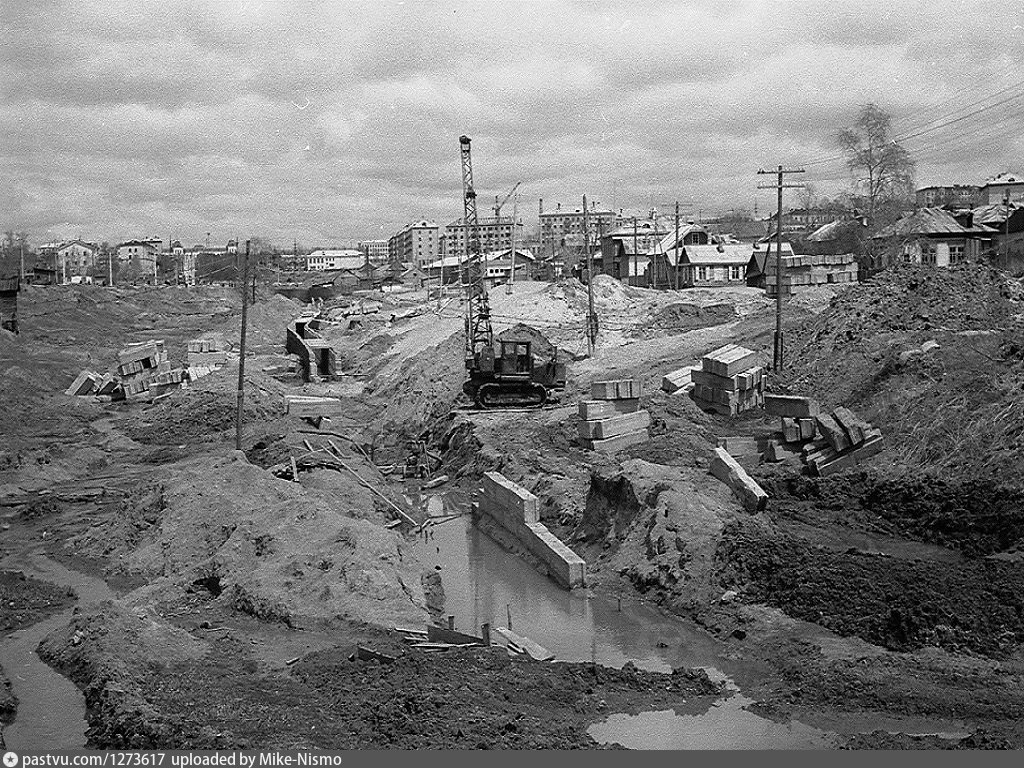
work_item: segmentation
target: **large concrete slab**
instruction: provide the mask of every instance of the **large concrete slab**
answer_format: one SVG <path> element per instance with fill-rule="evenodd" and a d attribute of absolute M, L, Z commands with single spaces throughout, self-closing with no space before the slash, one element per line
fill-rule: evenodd
<path fill-rule="evenodd" d="M 810 398 L 767 393 L 764 396 L 765 411 L 769 415 L 802 418 L 814 417 L 818 414 L 820 409 L 818 403 Z"/>
<path fill-rule="evenodd" d="M 649 411 L 642 410 L 634 413 L 624 414 L 603 419 L 583 421 L 579 422 L 579 434 L 582 439 L 599 440 L 611 438 L 648 427 L 651 421 Z"/>
<path fill-rule="evenodd" d="M 710 467 L 710 473 L 728 485 L 739 498 L 747 511 L 754 512 L 765 509 L 769 495 L 747 473 L 739 463 L 723 448 L 716 448 Z"/>
<path fill-rule="evenodd" d="M 731 377 L 754 366 L 756 361 L 756 352 L 732 343 L 711 352 L 702 359 L 702 371 L 722 377 Z"/>
<path fill-rule="evenodd" d="M 584 420 L 596 420 L 629 413 L 633 413 L 639 410 L 639 399 L 622 399 L 620 400 L 589 400 L 581 401 L 578 406 L 580 418 Z"/>
<path fill-rule="evenodd" d="M 592 382 L 591 389 L 591 398 L 599 400 L 635 399 L 641 397 L 641 384 L 638 380 L 628 379 L 624 380 L 609 380 Z"/>
<path fill-rule="evenodd" d="M 588 449 L 599 452 L 609 454 L 614 453 L 627 447 L 645 442 L 649 439 L 648 430 L 645 428 L 632 432 L 627 433 L 613 437 L 604 439 L 585 439 L 584 444 Z"/>
<path fill-rule="evenodd" d="M 491 471 L 484 474 L 482 485 L 483 498 L 490 502 L 491 506 L 498 505 L 506 509 L 514 511 L 518 517 L 518 521 L 524 523 L 539 522 L 539 506 L 537 497 L 521 486 L 506 478 L 499 473 Z"/>

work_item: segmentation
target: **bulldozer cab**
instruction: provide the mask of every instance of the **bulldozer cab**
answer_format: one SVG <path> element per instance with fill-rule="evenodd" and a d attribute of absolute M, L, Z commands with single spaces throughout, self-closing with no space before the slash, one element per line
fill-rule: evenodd
<path fill-rule="evenodd" d="M 502 373 L 528 374 L 532 373 L 533 362 L 529 342 L 523 341 L 500 341 L 500 347 L 501 367 Z"/>

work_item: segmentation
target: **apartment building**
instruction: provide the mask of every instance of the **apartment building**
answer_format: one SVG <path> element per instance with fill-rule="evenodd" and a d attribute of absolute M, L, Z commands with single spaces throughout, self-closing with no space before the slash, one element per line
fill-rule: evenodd
<path fill-rule="evenodd" d="M 389 239 L 387 248 L 388 252 L 387 259 L 393 263 L 409 263 L 419 267 L 436 260 L 440 255 L 440 227 L 436 223 L 426 220 L 419 220 L 408 225 Z"/>
<path fill-rule="evenodd" d="M 512 216 L 502 216 L 497 218 L 493 217 L 478 218 L 478 235 L 480 239 L 480 248 L 482 252 L 510 249 L 512 245 L 513 226 L 515 226 L 517 244 L 523 240 L 522 222 L 515 222 Z M 463 257 L 467 251 L 466 241 L 467 237 L 466 227 L 462 217 L 446 225 L 444 236 L 444 251 L 446 256 Z"/>
<path fill-rule="evenodd" d="M 389 261 L 389 239 L 375 239 L 362 241 L 358 242 L 358 249 L 368 256 L 370 263 L 375 265 L 384 264 Z"/>
<path fill-rule="evenodd" d="M 576 239 L 582 246 L 582 239 L 584 214 L 582 208 L 569 209 L 563 208 L 559 202 L 554 210 L 540 212 L 541 246 L 544 253 L 551 249 L 573 244 Z M 615 211 L 591 207 L 587 212 L 587 221 L 592 243 L 596 244 L 601 234 L 610 232 L 616 228 L 617 217 Z M 565 242 L 568 235 L 569 243 Z"/>

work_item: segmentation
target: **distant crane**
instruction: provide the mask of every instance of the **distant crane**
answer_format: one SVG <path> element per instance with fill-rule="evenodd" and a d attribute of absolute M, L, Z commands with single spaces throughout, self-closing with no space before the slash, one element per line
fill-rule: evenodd
<path fill-rule="evenodd" d="M 501 210 L 504 206 L 513 196 L 522 183 L 518 181 L 516 183 L 505 197 L 499 203 L 499 199 L 497 195 L 495 197 L 495 204 L 493 209 L 495 213 L 495 223 L 499 224 L 500 214 Z"/>

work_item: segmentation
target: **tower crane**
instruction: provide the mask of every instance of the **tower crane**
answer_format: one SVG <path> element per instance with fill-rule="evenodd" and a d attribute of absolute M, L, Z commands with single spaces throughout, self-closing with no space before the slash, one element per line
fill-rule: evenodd
<path fill-rule="evenodd" d="M 481 408 L 511 405 L 540 406 L 547 401 L 551 390 L 565 389 L 565 364 L 558 362 L 558 352 L 555 348 L 550 359 L 537 361 L 531 351 L 531 341 L 527 338 L 511 340 L 495 340 L 491 323 L 491 315 L 486 280 L 486 260 L 481 251 L 476 196 L 473 180 L 470 137 L 463 135 L 460 139 L 466 255 L 464 278 L 467 294 L 465 363 L 469 376 L 462 389 Z M 494 207 L 498 212 L 507 199 Z"/>
<path fill-rule="evenodd" d="M 498 196 L 495 196 L 495 204 L 494 208 L 495 218 L 495 223 L 499 225 L 500 214 L 501 210 L 504 206 L 512 197 L 520 186 L 522 181 L 517 181 L 516 183 L 505 197 L 499 203 Z M 513 222 L 514 227 L 515 222 Z"/>

